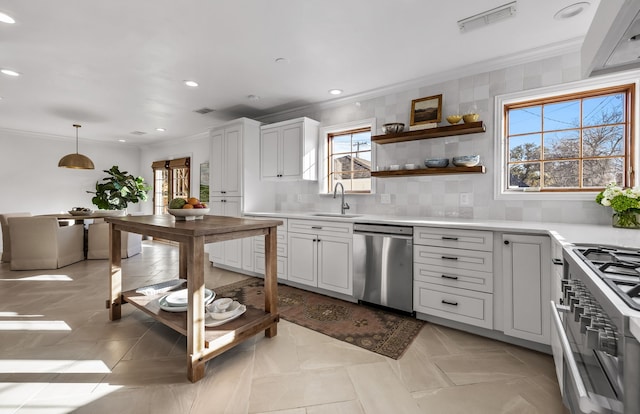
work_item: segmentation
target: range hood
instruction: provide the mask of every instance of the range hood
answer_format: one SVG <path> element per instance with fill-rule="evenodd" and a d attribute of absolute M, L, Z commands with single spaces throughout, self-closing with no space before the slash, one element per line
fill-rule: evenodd
<path fill-rule="evenodd" d="M 582 74 L 584 78 L 597 75 L 614 72 L 640 68 L 640 0 L 601 0 L 585 38 L 581 51 L 581 58 Z"/>

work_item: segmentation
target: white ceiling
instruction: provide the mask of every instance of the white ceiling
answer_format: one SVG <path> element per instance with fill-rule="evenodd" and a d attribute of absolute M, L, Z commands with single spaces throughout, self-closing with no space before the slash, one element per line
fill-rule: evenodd
<path fill-rule="evenodd" d="M 552 17 L 560 9 L 577 1 L 567 0 L 517 0 L 517 16 L 480 29 L 461 34 L 456 21 L 504 4 L 509 0 L 105 0 L 0 0 L 0 10 L 17 20 L 13 25 L 0 23 L 0 68 L 10 68 L 23 74 L 16 78 L 0 75 L 0 129 L 19 130 L 75 139 L 74 123 L 81 123 L 80 139 L 115 141 L 122 139 L 139 144 L 194 135 L 223 120 L 244 116 L 255 118 L 286 109 L 337 99 L 327 93 L 330 88 L 344 89 L 343 98 L 393 85 L 437 75 L 473 64 L 579 39 L 586 33 L 599 0 L 593 0 L 585 13 L 562 22 Z M 198 81 L 199 88 L 187 88 L 182 82 L 187 79 Z M 204 107 L 216 110 L 206 116 L 193 112 Z M 275 63 L 276 58 L 287 58 L 289 63 Z M 248 100 L 247 95 L 258 95 L 259 101 Z M 167 128 L 165 133 L 156 132 L 157 127 Z M 132 131 L 146 132 L 135 136 Z"/>

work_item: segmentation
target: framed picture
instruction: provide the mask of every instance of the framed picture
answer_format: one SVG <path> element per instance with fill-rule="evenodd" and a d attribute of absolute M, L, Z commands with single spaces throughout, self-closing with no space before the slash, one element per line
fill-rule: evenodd
<path fill-rule="evenodd" d="M 203 202 L 209 202 L 209 161 L 200 164 L 200 186 L 199 190 L 200 200 Z"/>
<path fill-rule="evenodd" d="M 412 101 L 410 124 L 410 126 L 437 123 L 441 121 L 442 103 L 442 94 L 418 99 Z"/>

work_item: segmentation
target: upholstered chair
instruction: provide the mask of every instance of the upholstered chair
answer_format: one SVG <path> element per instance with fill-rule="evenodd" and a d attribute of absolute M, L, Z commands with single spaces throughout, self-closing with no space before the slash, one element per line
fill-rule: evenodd
<path fill-rule="evenodd" d="M 105 222 L 97 222 L 88 225 L 88 244 L 87 259 L 109 259 L 109 224 Z M 123 231 L 121 234 L 121 258 L 127 258 L 142 252 L 142 235 Z"/>
<path fill-rule="evenodd" d="M 53 217 L 35 216 L 31 217 L 12 217 L 8 219 L 11 242 L 11 270 L 56 269 L 84 260 L 84 229 L 83 225 L 60 226 L 57 218 Z"/>
<path fill-rule="evenodd" d="M 9 263 L 11 260 L 11 241 L 9 231 L 8 217 L 24 217 L 31 216 L 31 213 L 27 212 L 17 212 L 15 213 L 10 213 L 0 214 L 0 226 L 2 234 L 3 246 L 1 261 L 4 263 Z"/>

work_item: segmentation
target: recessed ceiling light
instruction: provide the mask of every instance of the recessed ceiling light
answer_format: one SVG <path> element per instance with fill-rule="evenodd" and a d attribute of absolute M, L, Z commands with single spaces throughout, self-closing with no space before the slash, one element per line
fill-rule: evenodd
<path fill-rule="evenodd" d="M 160 132 L 164 132 L 167 130 L 164 128 L 156 128 L 156 131 Z"/>
<path fill-rule="evenodd" d="M 196 82 L 191 80 L 186 80 L 185 79 L 184 84 L 190 87 L 196 87 L 200 85 Z"/>
<path fill-rule="evenodd" d="M 1 69 L 0 72 L 8 76 L 13 76 L 15 77 L 20 76 L 20 73 L 9 69 Z"/>
<path fill-rule="evenodd" d="M 339 89 L 330 89 L 328 92 L 333 95 L 339 95 L 343 93 L 343 90 Z"/>
<path fill-rule="evenodd" d="M 571 18 L 576 16 L 580 14 L 590 6 L 590 2 L 579 2 L 565 7 L 560 10 L 554 15 L 554 19 L 559 20 L 563 20 Z"/>
<path fill-rule="evenodd" d="M 0 22 L 1 22 L 9 24 L 14 24 L 15 22 L 15 20 L 10 16 L 4 13 L 0 12 Z"/>
<path fill-rule="evenodd" d="M 127 141 L 124 139 L 119 139 L 118 141 L 122 143 L 125 143 Z"/>

